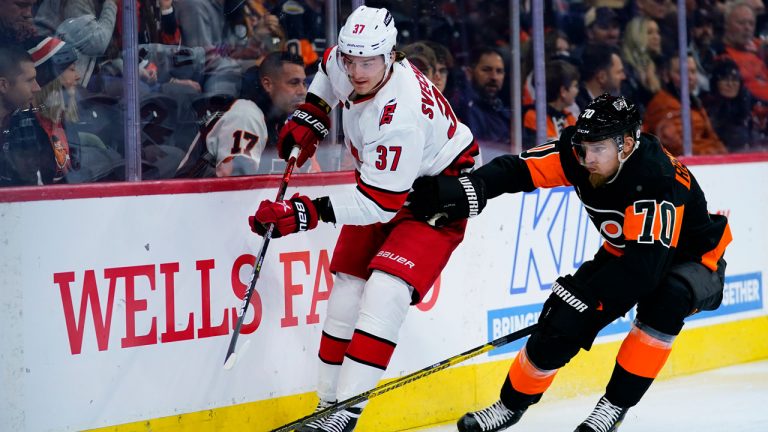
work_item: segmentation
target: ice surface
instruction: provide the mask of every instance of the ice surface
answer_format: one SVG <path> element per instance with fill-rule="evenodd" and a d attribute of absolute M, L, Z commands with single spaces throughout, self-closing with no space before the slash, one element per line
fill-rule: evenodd
<path fill-rule="evenodd" d="M 675 431 L 698 432 L 768 432 L 768 359 L 671 379 L 654 383 L 639 405 L 631 409 L 620 428 L 619 432 L 654 432 Z M 564 400 L 542 402 L 531 407 L 518 424 L 507 430 L 511 432 L 545 432 L 554 431 L 571 432 L 589 414 L 601 395 L 595 394 Z M 418 430 L 422 432 L 445 432 L 457 430 L 454 424 L 446 424 Z"/>

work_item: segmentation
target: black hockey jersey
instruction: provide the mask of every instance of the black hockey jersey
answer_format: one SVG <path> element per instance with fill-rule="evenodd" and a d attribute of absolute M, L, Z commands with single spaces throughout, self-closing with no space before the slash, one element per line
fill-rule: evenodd
<path fill-rule="evenodd" d="M 580 164 L 571 144 L 571 138 L 576 128 L 568 127 L 559 140 L 549 142 L 517 155 L 500 156 L 472 173 L 485 181 L 487 198 L 492 198 L 501 194 L 545 188 L 573 185 L 594 225 L 604 238 L 603 249 L 619 259 L 608 260 L 592 277 L 589 282 L 603 298 L 634 301 L 653 290 L 673 264 L 689 261 L 699 262 L 714 271 L 728 244 L 732 239 L 726 216 L 708 214 L 706 199 L 695 178 L 685 165 L 666 152 L 654 136 L 643 134 L 638 147 L 627 160 L 613 181 L 596 188 L 589 183 L 589 171 Z"/>

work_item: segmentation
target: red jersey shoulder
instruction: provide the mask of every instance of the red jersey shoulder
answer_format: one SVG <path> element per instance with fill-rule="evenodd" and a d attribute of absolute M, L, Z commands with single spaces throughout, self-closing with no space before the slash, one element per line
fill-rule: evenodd
<path fill-rule="evenodd" d="M 390 99 L 385 105 L 382 110 L 379 121 L 379 128 L 384 125 L 389 124 L 392 122 L 396 108 L 397 108 L 397 103 L 396 99 Z"/>

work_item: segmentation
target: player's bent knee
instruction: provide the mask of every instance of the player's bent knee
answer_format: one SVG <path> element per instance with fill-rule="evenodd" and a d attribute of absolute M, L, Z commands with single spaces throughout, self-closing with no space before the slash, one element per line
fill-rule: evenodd
<path fill-rule="evenodd" d="M 570 361 L 580 350 L 580 344 L 572 339 L 562 335 L 559 335 L 551 331 L 546 330 L 536 332 L 531 336 L 526 344 L 526 349 L 529 359 L 538 367 L 545 370 L 550 370 L 559 369 Z"/>
<path fill-rule="evenodd" d="M 393 342 L 397 341 L 400 327 L 404 321 L 410 305 L 412 288 L 400 278 L 381 271 L 374 271 L 365 286 L 358 322 L 356 328 Z"/>
<path fill-rule="evenodd" d="M 327 318 L 324 324 L 324 331 L 333 336 L 347 339 L 351 337 L 353 331 L 358 318 L 358 314 L 365 284 L 365 280 L 343 273 L 338 273 L 335 278 L 334 285 L 329 298 L 327 312 Z"/>
<path fill-rule="evenodd" d="M 689 289 L 683 284 L 675 279 L 670 278 L 664 288 L 655 293 L 651 300 L 647 302 L 641 301 L 638 305 L 638 311 L 637 320 L 654 329 L 665 334 L 674 335 L 679 334 L 683 327 L 685 318 L 691 314 L 693 310 L 693 300 Z"/>

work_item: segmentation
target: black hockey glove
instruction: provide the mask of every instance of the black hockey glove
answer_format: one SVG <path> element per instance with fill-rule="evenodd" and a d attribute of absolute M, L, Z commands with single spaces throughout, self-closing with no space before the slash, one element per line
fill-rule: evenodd
<path fill-rule="evenodd" d="M 442 226 L 457 220 L 476 216 L 482 211 L 486 204 L 484 180 L 475 177 L 471 175 L 451 176 L 442 175 L 418 178 L 413 185 L 413 189 L 408 198 L 408 207 L 413 212 L 417 219 L 423 220 L 434 226 Z"/>
<path fill-rule="evenodd" d="M 544 304 L 539 319 L 539 324 L 548 331 L 568 338 L 578 342 L 580 346 L 589 349 L 594 338 L 591 325 L 600 303 L 590 296 L 586 288 L 577 279 L 570 275 L 566 275 L 557 279 L 552 286 L 552 292 Z"/>

